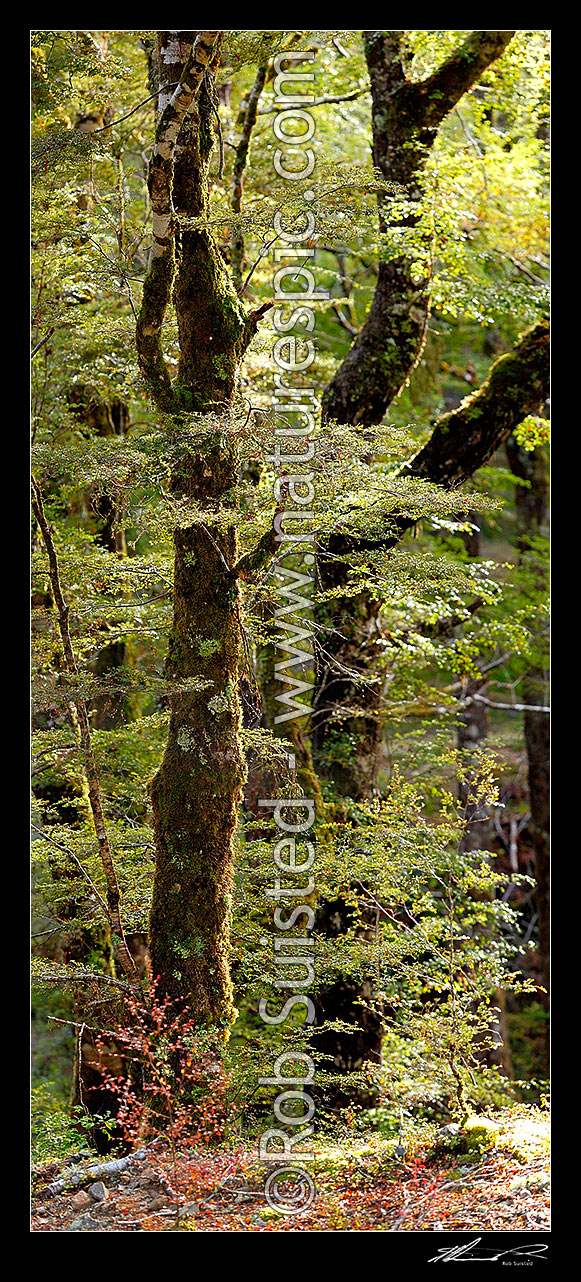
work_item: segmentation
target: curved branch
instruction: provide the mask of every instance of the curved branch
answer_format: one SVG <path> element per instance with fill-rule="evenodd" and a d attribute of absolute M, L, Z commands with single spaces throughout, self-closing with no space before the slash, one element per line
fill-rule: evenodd
<path fill-rule="evenodd" d="M 477 81 L 490 64 L 500 57 L 514 35 L 515 31 L 480 31 L 473 31 L 463 44 L 429 77 L 410 86 L 410 92 L 422 101 L 425 126 L 435 129 L 461 98 Z"/>
<path fill-rule="evenodd" d="M 542 321 L 524 334 L 513 350 L 503 355 L 492 365 L 487 378 L 479 389 L 456 409 L 438 419 L 426 445 L 405 468 L 405 474 L 419 477 L 453 490 L 490 460 L 496 450 L 527 415 L 537 411 L 549 394 L 550 329 L 548 322 Z M 395 531 L 393 513 L 389 517 L 390 533 L 376 538 L 359 538 L 355 535 L 346 536 L 338 552 L 369 551 L 394 546 L 415 521 L 403 516 L 397 520 Z M 272 557 L 273 547 L 269 532 L 261 540 L 255 549 L 242 558 L 235 570 L 236 574 L 248 578 L 254 578 Z"/>
<path fill-rule="evenodd" d="M 524 333 L 515 347 L 494 362 L 484 383 L 473 395 L 465 399 L 457 408 L 438 419 L 427 443 L 405 468 L 405 473 L 452 490 L 456 488 L 490 460 L 495 452 L 527 415 L 536 412 L 549 395 L 550 353 L 550 326 L 544 319 Z M 406 531 L 413 527 L 414 521 L 405 515 L 395 520 L 395 527 L 392 514 L 390 533 L 377 538 L 350 539 L 349 550 L 369 551 L 395 546 Z"/>
<path fill-rule="evenodd" d="M 437 422 L 429 440 L 412 462 L 410 469 L 413 476 L 421 477 L 449 488 L 455 488 L 491 458 L 495 451 L 526 416 L 535 412 L 548 396 L 549 380 L 550 332 L 548 321 L 543 320 L 524 333 L 514 349 L 498 358 L 493 364 L 486 380 L 474 394 L 463 401 L 458 408 L 442 416 Z"/>
<path fill-rule="evenodd" d="M 423 174 L 430 148 L 435 141 L 438 125 L 487 67 L 505 50 L 513 32 L 475 31 L 434 74 L 419 82 L 410 82 L 405 75 L 405 43 L 402 31 L 364 31 L 365 54 L 370 78 L 372 101 L 373 162 L 387 182 L 396 183 L 405 193 L 407 208 L 391 225 L 419 229 L 416 252 L 380 261 L 374 298 L 365 321 L 323 395 L 322 408 L 324 420 L 369 425 L 380 422 L 388 407 L 399 393 L 420 359 L 426 339 L 431 285 L 432 236 L 428 225 L 421 227 Z M 385 231 L 387 216 L 384 201 L 379 199 L 379 228 Z"/>

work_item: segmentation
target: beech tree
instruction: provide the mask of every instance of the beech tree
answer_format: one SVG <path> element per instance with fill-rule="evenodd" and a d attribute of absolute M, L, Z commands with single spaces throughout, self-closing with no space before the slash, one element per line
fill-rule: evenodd
<path fill-rule="evenodd" d="M 151 786 L 156 846 L 156 865 L 150 921 L 150 953 L 162 994 L 187 1000 L 196 1018 L 222 1027 L 230 1024 L 233 1012 L 229 959 L 229 923 L 232 886 L 233 836 L 246 772 L 240 739 L 239 667 L 241 642 L 236 530 L 227 520 L 228 508 L 236 501 L 237 452 L 218 422 L 201 447 L 196 445 L 194 432 L 177 434 L 176 455 L 170 483 L 172 495 L 195 506 L 197 519 L 175 530 L 174 615 L 165 669 L 172 684 L 170 725 L 163 760 Z M 207 220 L 210 164 L 215 133 L 215 75 L 222 39 L 221 32 L 162 32 L 158 34 L 157 59 L 160 81 L 157 130 L 149 177 L 154 243 L 135 335 L 140 367 L 157 407 L 169 414 L 228 415 L 239 363 L 255 331 L 262 309 L 248 314 L 239 301 L 216 240 L 207 226 L 195 222 Z M 180 353 L 176 377 L 172 380 L 162 350 L 161 329 L 171 294 L 176 308 Z"/>
<path fill-rule="evenodd" d="M 373 162 L 386 182 L 397 184 L 403 193 L 401 202 L 379 196 L 379 234 L 389 226 L 421 230 L 412 254 L 380 259 L 374 296 L 366 320 L 322 396 L 323 419 L 368 426 L 378 423 L 406 383 L 424 348 L 430 307 L 432 238 L 428 214 L 423 207 L 422 175 L 440 124 L 487 67 L 502 55 L 514 32 L 475 31 L 430 77 L 412 82 L 406 75 L 407 47 L 404 32 L 365 31 L 364 44 L 372 97 Z M 332 628 L 319 661 L 313 705 L 313 746 L 318 764 L 326 771 L 325 744 L 336 723 L 333 710 L 353 702 L 355 681 L 346 674 L 359 672 L 373 679 L 355 695 L 355 717 L 344 716 L 345 729 L 358 742 L 350 764 L 333 773 L 340 791 L 357 798 L 376 792 L 383 691 L 378 603 L 364 596 L 335 608 Z M 437 425 L 427 445 L 407 467 L 406 472 L 453 489 L 484 464 L 525 414 L 536 411 L 548 395 L 548 330 L 541 326 L 516 348 L 514 363 L 500 362 L 483 389 L 454 415 L 445 415 Z M 318 561 L 321 591 L 333 590 L 345 583 L 346 567 L 341 558 L 356 548 L 382 544 L 345 539 L 334 533 L 325 556 Z"/>
<path fill-rule="evenodd" d="M 371 424 L 380 422 L 389 405 L 401 389 L 421 355 L 426 336 L 430 302 L 431 232 L 422 207 L 422 177 L 428 153 L 443 119 L 492 62 L 500 56 L 512 38 L 513 31 L 475 31 L 429 78 L 411 82 L 406 75 L 407 54 L 405 32 L 368 30 L 363 33 L 365 54 L 369 71 L 372 105 L 373 163 L 388 183 L 397 184 L 402 190 L 402 211 L 398 216 L 391 208 L 388 215 L 385 200 L 379 199 L 379 231 L 385 233 L 388 217 L 391 226 L 410 228 L 422 221 L 423 253 L 380 261 L 373 301 L 366 320 L 336 374 L 326 388 L 323 398 L 323 417 L 343 423 Z"/>
<path fill-rule="evenodd" d="M 87 1109 L 112 1106 L 99 1087 L 97 1045 L 114 1077 L 129 1071 L 114 1017 L 126 995 L 146 1020 L 166 997 L 191 1028 L 216 1028 L 247 1115 L 267 1116 L 268 1091 L 252 1092 L 273 1049 L 306 1046 L 317 1062 L 319 1098 L 328 1105 L 383 1103 L 391 1126 L 399 1105 L 458 1116 L 489 1098 L 474 1037 L 488 1038 L 491 1001 L 505 984 L 518 990 L 507 1015 L 530 1027 L 517 993 L 541 976 L 533 954 L 514 964 L 523 938 L 547 952 L 546 790 L 540 757 L 546 750 L 543 552 L 545 472 L 525 433 L 547 397 L 549 330 L 545 316 L 543 83 L 546 72 L 546 32 L 168 32 L 34 33 L 33 567 L 35 980 L 42 994 L 35 1011 L 74 1026 L 77 1099 Z M 307 210 L 317 217 L 310 264 L 331 296 L 318 304 L 309 397 L 324 410 L 312 429 L 316 590 L 312 604 L 286 594 L 284 636 L 278 627 L 281 517 L 291 504 L 287 480 L 274 463 L 273 336 L 268 322 L 279 220 L 300 232 Z M 273 947 L 271 821 L 257 801 L 290 794 L 316 802 L 317 875 L 306 918 L 315 914 L 317 1026 L 261 1027 L 257 1011 L 270 983 L 277 1007 L 287 996 Z M 273 178 L 273 114 L 279 110 L 274 53 L 285 48 L 314 68 L 315 175 L 291 186 Z M 519 850 L 499 845 L 498 793 L 487 765 L 475 801 L 456 763 L 456 743 L 470 747 L 474 707 L 511 741 L 500 749 L 508 829 L 518 809 Z M 527 741 L 539 908 L 521 872 L 532 872 L 520 757 Z M 495 819 L 486 836 L 499 852 L 499 873 L 466 825 L 481 797 Z M 277 724 L 281 690 L 304 677 L 302 717 Z M 468 562 L 464 542 L 473 521 L 483 524 L 482 555 Z M 312 628 L 313 653 L 289 645 Z M 506 457 L 522 485 L 507 482 Z M 517 1027 L 515 1074 L 523 1072 Z M 308 380 L 290 375 L 292 395 Z"/>

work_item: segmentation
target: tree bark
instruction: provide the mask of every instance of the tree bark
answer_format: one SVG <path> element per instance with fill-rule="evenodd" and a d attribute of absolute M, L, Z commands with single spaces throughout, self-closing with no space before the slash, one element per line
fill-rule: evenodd
<path fill-rule="evenodd" d="M 428 154 L 443 119 L 491 63 L 502 54 L 514 33 L 510 31 L 475 31 L 435 73 L 419 83 L 407 80 L 405 69 L 405 39 L 403 31 L 364 31 L 363 36 L 372 94 L 373 163 L 387 182 L 401 185 L 408 209 L 397 219 L 389 219 L 391 225 L 407 228 L 418 227 L 422 214 L 422 180 Z M 421 249 L 412 262 L 406 255 L 380 261 L 375 294 L 367 319 L 323 397 L 323 418 L 345 424 L 378 424 L 392 400 L 400 392 L 421 355 L 426 336 L 429 308 L 431 240 L 428 228 L 421 235 Z M 388 221 L 386 199 L 379 198 L 379 231 L 385 231 Z"/>
<path fill-rule="evenodd" d="M 528 414 L 536 413 L 548 395 L 550 347 L 549 321 L 543 319 L 524 333 L 512 351 L 500 356 L 493 364 L 486 380 L 472 396 L 464 399 L 458 408 L 442 416 L 438 421 L 427 443 L 412 462 L 410 470 L 412 476 L 422 477 L 448 488 L 455 488 L 487 462 L 510 434 Z"/>
<path fill-rule="evenodd" d="M 172 493 L 197 507 L 198 519 L 175 531 L 174 604 L 166 671 L 170 687 L 170 722 L 163 760 L 150 788 L 157 853 L 150 921 L 150 954 L 160 993 L 186 1004 L 197 1021 L 227 1029 L 235 1015 L 229 969 L 229 934 L 235 825 L 245 777 L 239 695 L 241 633 L 236 527 L 214 514 L 236 505 L 238 460 L 226 432 L 209 424 L 205 443 L 177 449 L 171 480 Z M 185 411 L 228 416 L 240 360 L 256 328 L 260 311 L 248 315 L 237 297 L 218 246 L 206 222 L 209 209 L 209 166 L 214 134 L 215 96 L 213 75 L 220 53 L 222 32 L 158 32 L 158 65 L 167 89 L 159 94 L 159 117 L 150 180 L 154 220 L 154 245 L 136 335 L 140 366 L 156 405 L 174 415 Z M 163 354 L 161 335 L 164 316 L 172 291 L 176 311 L 180 352 L 176 379 L 172 382 Z"/>
<path fill-rule="evenodd" d="M 324 653 L 319 653 L 313 697 L 312 738 L 315 765 L 323 777 L 332 779 L 339 794 L 359 798 L 375 794 L 377 783 L 382 729 L 381 714 L 384 685 L 380 606 L 365 593 L 355 598 L 337 600 L 318 608 L 318 620 L 324 629 Z M 542 320 L 524 334 L 514 348 L 494 362 L 481 388 L 436 422 L 430 439 L 406 468 L 404 473 L 436 483 L 453 490 L 487 462 L 527 414 L 537 412 L 549 393 L 549 324 Z M 347 566 L 339 559 L 348 552 L 393 547 L 413 523 L 402 515 L 393 534 L 393 517 L 389 526 L 391 533 L 365 536 L 332 535 L 317 562 L 318 587 L 322 591 L 344 586 Z"/>

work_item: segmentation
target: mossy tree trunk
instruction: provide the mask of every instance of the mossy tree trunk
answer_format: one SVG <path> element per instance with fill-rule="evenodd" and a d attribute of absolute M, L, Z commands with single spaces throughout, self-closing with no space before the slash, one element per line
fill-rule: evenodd
<path fill-rule="evenodd" d="M 443 119 L 488 66 L 501 55 L 514 33 L 507 31 L 475 31 L 430 77 L 414 82 L 406 77 L 407 47 L 404 31 L 366 30 L 363 35 L 372 96 L 373 163 L 387 183 L 397 184 L 395 203 L 403 206 L 398 214 L 390 204 L 391 196 L 379 198 L 379 229 L 383 234 L 389 225 L 418 231 L 419 245 L 414 253 L 380 261 L 374 297 L 366 321 L 323 395 L 322 420 L 369 426 L 379 423 L 420 359 L 425 344 L 429 314 L 432 240 L 423 201 L 423 181 L 427 158 Z M 364 593 L 324 611 L 321 621 L 332 625 L 325 646 L 328 657 L 320 662 L 314 701 L 315 710 L 313 746 L 317 764 L 341 794 L 359 798 L 377 793 L 384 675 L 379 604 Z M 347 538 L 335 535 L 317 565 L 319 584 L 322 590 L 341 588 L 346 574 L 341 557 L 354 548 Z M 336 709 L 346 709 L 339 722 Z M 361 673 L 363 683 L 348 672 Z"/>
<path fill-rule="evenodd" d="M 512 37 L 513 31 L 476 31 L 430 76 L 417 82 L 406 78 L 407 47 L 404 31 L 366 30 L 363 34 L 372 98 L 373 163 L 387 182 L 400 185 L 405 208 L 394 224 L 402 228 L 419 227 L 422 217 L 422 182 L 427 156 L 444 118 L 493 61 L 501 55 Z M 427 228 L 421 230 L 421 252 L 380 261 L 374 298 L 367 318 L 346 357 L 326 389 L 323 401 L 323 417 L 343 423 L 378 424 L 392 400 L 398 394 L 420 357 L 425 341 L 429 307 L 431 237 Z M 379 222 L 382 233 L 394 221 L 382 196 L 379 205 Z"/>
<path fill-rule="evenodd" d="M 203 445 L 182 448 L 174 462 L 171 491 L 197 508 L 197 519 L 175 531 L 174 611 L 166 668 L 170 689 L 170 722 L 164 756 L 151 788 L 156 848 L 156 865 L 150 921 L 150 954 L 160 993 L 184 1003 L 199 1022 L 227 1028 L 234 1016 L 229 968 L 229 925 L 235 826 L 245 775 L 238 690 L 241 643 L 240 605 L 236 574 L 237 538 L 235 526 L 223 514 L 236 506 L 238 460 L 227 429 L 238 364 L 256 328 L 259 313 L 246 314 L 236 295 L 218 246 L 208 226 L 209 166 L 215 132 L 214 70 L 219 60 L 222 32 L 158 32 L 157 61 L 160 70 L 159 119 L 149 181 L 154 215 L 154 242 L 136 334 L 140 366 L 156 404 L 172 416 L 190 412 L 214 416 L 214 427 L 208 426 Z M 161 331 L 170 296 L 175 304 L 180 351 L 177 375 L 172 382 L 163 354 Z"/>
<path fill-rule="evenodd" d="M 319 620 L 325 630 L 324 650 L 317 666 L 313 699 L 312 738 L 315 765 L 323 777 L 331 779 L 339 793 L 360 799 L 376 792 L 382 734 L 381 712 L 384 688 L 384 665 L 381 643 L 381 621 L 378 601 L 363 593 L 353 598 L 338 599 L 319 607 Z M 427 443 L 405 469 L 405 475 L 421 478 L 453 490 L 483 466 L 527 414 L 537 412 L 549 393 L 549 325 L 543 320 L 524 333 L 513 349 L 496 360 L 482 386 L 453 410 L 439 418 Z M 402 515 L 395 531 L 393 517 L 389 523 L 390 534 L 371 536 L 332 535 L 317 563 L 318 587 L 325 591 L 342 586 L 347 575 L 343 558 L 348 552 L 372 550 L 395 545 L 413 523 Z"/>

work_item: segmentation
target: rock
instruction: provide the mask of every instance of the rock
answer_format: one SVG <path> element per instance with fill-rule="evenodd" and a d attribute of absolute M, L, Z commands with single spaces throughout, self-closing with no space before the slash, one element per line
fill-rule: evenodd
<path fill-rule="evenodd" d="M 461 1128 L 458 1123 L 453 1122 L 441 1128 L 437 1133 L 439 1137 L 446 1138 L 451 1138 L 460 1134 Z"/>
<path fill-rule="evenodd" d="M 69 1231 L 86 1231 L 97 1230 L 98 1226 L 95 1220 L 90 1215 L 83 1215 L 75 1218 L 72 1223 Z"/>
<path fill-rule="evenodd" d="M 159 1196 L 154 1198 L 149 1204 L 147 1209 L 151 1211 L 157 1211 L 163 1209 L 168 1206 L 167 1198 L 163 1196 Z"/>
<path fill-rule="evenodd" d="M 89 1192 L 93 1200 L 100 1202 L 106 1200 L 109 1196 L 109 1191 L 102 1181 L 98 1181 L 89 1187 Z"/>
<path fill-rule="evenodd" d="M 79 1190 L 71 1199 L 71 1206 L 76 1210 L 82 1210 L 92 1204 L 92 1198 L 86 1190 Z"/>
<path fill-rule="evenodd" d="M 97 1215 L 101 1219 L 112 1216 L 116 1211 L 118 1209 L 115 1201 L 102 1200 L 102 1201 L 93 1204 L 92 1215 Z"/>

